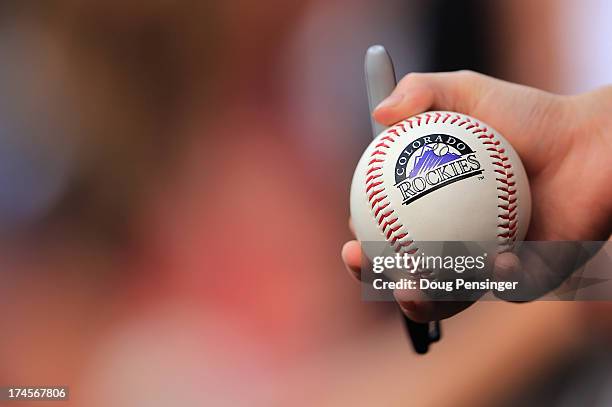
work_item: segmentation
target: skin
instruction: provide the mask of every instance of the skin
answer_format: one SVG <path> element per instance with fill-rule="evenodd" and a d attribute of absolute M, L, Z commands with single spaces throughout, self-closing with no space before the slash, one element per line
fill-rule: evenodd
<path fill-rule="evenodd" d="M 469 71 L 445 73 L 413 73 L 404 77 L 389 97 L 382 102 L 372 114 L 376 121 L 388 126 L 408 117 L 430 110 L 450 110 L 470 115 L 489 123 L 509 140 L 522 159 L 530 181 L 532 196 L 532 218 L 526 240 L 559 241 L 601 241 L 609 239 L 612 228 L 612 118 L 612 85 L 588 93 L 571 96 L 562 96 L 507 82 Z M 529 299 L 534 298 L 559 285 L 572 271 L 560 268 L 551 272 L 544 272 L 519 259 L 511 253 L 504 253 L 496 258 L 494 275 L 501 279 L 512 279 L 521 281 L 531 288 Z M 404 313 L 413 320 L 423 322 L 447 318 L 467 308 L 472 303 L 463 302 L 451 303 L 424 301 L 403 301 L 401 292 L 396 292 L 395 296 Z M 352 239 L 342 247 L 342 258 L 350 274 L 359 281 L 362 252 L 358 241 Z M 560 254 L 551 252 L 551 260 Z"/>

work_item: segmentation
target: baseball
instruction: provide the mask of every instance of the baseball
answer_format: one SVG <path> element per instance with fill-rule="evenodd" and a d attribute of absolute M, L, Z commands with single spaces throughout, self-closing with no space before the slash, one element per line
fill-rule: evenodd
<path fill-rule="evenodd" d="M 462 241 L 493 242 L 497 252 L 510 251 L 516 242 L 524 238 L 530 221 L 531 205 L 530 189 L 524 168 L 519 157 L 507 140 L 490 126 L 472 117 L 454 112 L 437 111 L 424 113 L 401 121 L 378 135 L 364 152 L 356 168 L 351 187 L 350 208 L 356 237 L 362 242 L 384 242 L 391 253 L 419 253 L 419 242 L 442 241 Z M 371 253 L 364 247 L 367 257 L 381 254 Z"/>
<path fill-rule="evenodd" d="M 446 144 L 442 143 L 437 143 L 432 146 L 432 148 L 433 152 L 438 156 L 442 156 L 448 153 L 449 149 L 449 148 Z"/>

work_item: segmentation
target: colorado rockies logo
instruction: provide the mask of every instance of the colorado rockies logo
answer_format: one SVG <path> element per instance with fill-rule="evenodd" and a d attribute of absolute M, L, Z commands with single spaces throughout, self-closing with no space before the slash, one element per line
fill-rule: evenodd
<path fill-rule="evenodd" d="M 452 136 L 444 134 L 431 134 L 414 140 L 402 151 L 397 160 L 395 168 L 395 185 L 402 194 L 402 203 L 406 205 L 438 189 L 467 178 L 482 174 L 483 170 L 473 150 L 464 142 Z"/>

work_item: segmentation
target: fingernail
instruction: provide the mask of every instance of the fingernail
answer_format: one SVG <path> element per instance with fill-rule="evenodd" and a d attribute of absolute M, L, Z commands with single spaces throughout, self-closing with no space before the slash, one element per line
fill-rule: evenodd
<path fill-rule="evenodd" d="M 387 108 L 392 107 L 399 104 L 402 100 L 404 96 L 403 94 L 399 93 L 393 93 L 388 97 L 378 104 L 378 106 L 374 109 L 377 110 L 383 108 Z"/>
<path fill-rule="evenodd" d="M 417 310 L 416 309 L 416 304 L 412 301 L 398 301 L 399 305 L 403 310 L 408 312 Z"/>
<path fill-rule="evenodd" d="M 514 278 L 520 275 L 518 259 L 514 256 L 509 254 L 501 254 L 496 260 L 494 266 L 494 276 L 498 279 L 505 280 L 509 280 Z"/>

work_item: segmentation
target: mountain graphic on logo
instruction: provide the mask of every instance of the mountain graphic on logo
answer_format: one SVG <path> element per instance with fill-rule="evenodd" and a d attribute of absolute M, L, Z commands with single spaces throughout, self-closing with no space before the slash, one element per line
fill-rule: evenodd
<path fill-rule="evenodd" d="M 438 155 L 428 146 L 424 146 L 420 156 L 416 157 L 413 168 L 408 175 L 409 179 L 417 176 L 417 175 L 425 173 L 431 169 L 458 159 L 462 157 L 449 151 L 443 155 Z"/>

